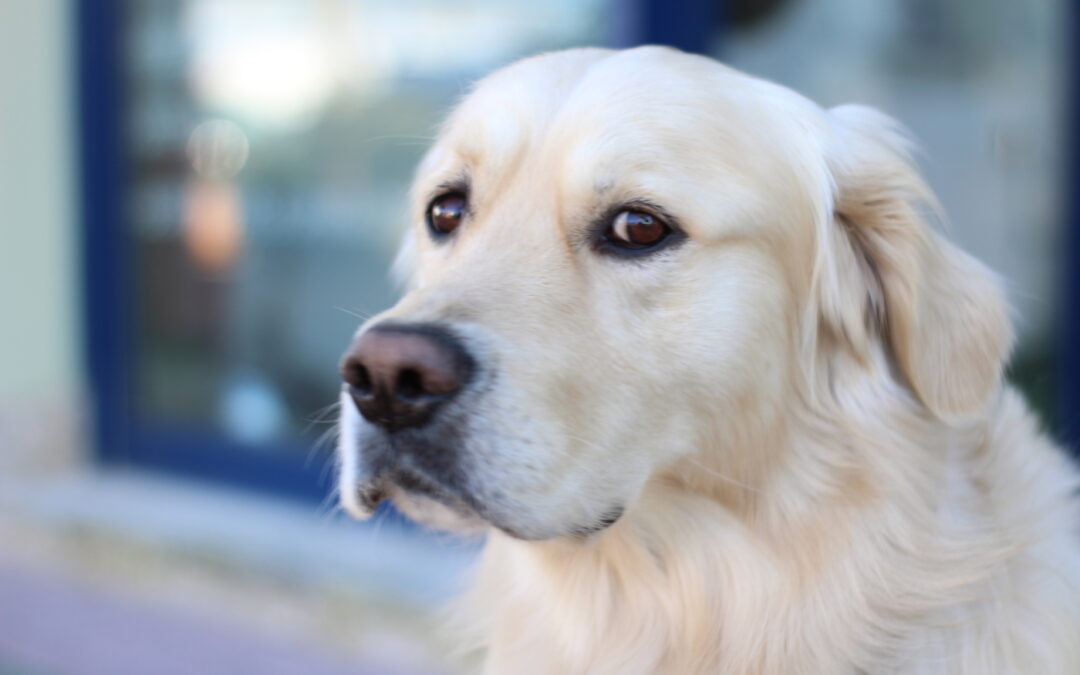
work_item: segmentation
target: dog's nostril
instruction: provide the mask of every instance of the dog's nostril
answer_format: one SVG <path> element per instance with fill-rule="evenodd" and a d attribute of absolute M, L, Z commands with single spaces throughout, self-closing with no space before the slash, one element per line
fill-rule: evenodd
<path fill-rule="evenodd" d="M 370 375 L 366 367 L 357 361 L 353 361 L 346 366 L 345 378 L 346 382 L 362 394 L 370 394 L 372 390 L 372 383 Z"/>
<path fill-rule="evenodd" d="M 416 399 L 426 393 L 424 387 L 423 378 L 420 372 L 413 368 L 405 368 L 398 373 L 396 384 L 396 389 L 399 396 L 406 399 Z"/>

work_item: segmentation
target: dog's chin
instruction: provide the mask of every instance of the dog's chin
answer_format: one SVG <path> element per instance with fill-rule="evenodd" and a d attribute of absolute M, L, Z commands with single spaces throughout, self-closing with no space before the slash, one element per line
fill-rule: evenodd
<path fill-rule="evenodd" d="M 433 492 L 417 491 L 415 484 L 406 487 L 396 484 L 385 484 L 376 490 L 374 496 L 368 500 L 369 510 L 373 512 L 378 503 L 384 500 L 389 500 L 397 510 L 411 520 L 424 527 L 465 536 L 484 534 L 493 528 L 517 539 L 541 539 L 549 537 L 537 536 L 529 536 L 516 526 L 482 514 L 479 509 L 470 506 L 444 492 Z"/>
<path fill-rule="evenodd" d="M 399 489 L 390 491 L 389 497 L 398 510 L 412 520 L 426 527 L 462 535 L 479 535 L 495 529 L 512 538 L 524 541 L 544 541 L 566 538 L 586 540 L 605 530 L 618 520 L 621 510 L 605 516 L 593 523 L 586 525 L 528 525 L 497 521 L 489 517 L 485 518 L 472 511 L 446 505 L 431 497 Z"/>
<path fill-rule="evenodd" d="M 570 523 L 514 523 L 482 513 L 459 500 L 441 493 L 427 493 L 395 484 L 385 484 L 375 487 L 361 488 L 356 491 L 356 501 L 361 507 L 346 509 L 362 519 L 371 515 L 381 501 L 388 500 L 406 517 L 424 527 L 465 536 L 481 535 L 495 529 L 510 537 L 525 541 L 543 541 L 564 538 L 587 540 L 604 531 L 620 519 L 623 508 L 612 509 L 593 521 L 583 525 Z"/>
<path fill-rule="evenodd" d="M 435 497 L 415 492 L 396 486 L 389 486 L 385 493 L 397 509 L 414 522 L 426 527 L 452 533 L 467 535 L 480 534 L 487 530 L 491 525 L 470 509 L 462 505 L 447 505 Z"/>

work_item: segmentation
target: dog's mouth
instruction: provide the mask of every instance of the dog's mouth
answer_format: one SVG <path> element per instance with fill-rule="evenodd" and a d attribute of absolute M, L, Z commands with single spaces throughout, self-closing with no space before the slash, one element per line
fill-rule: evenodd
<path fill-rule="evenodd" d="M 515 509 L 496 504 L 490 504 L 471 493 L 447 481 L 429 476 L 424 471 L 405 466 L 398 466 L 387 470 L 376 479 L 366 481 L 355 488 L 356 502 L 366 514 L 371 514 L 384 502 L 391 502 L 396 509 L 415 522 L 435 529 L 466 534 L 478 533 L 491 526 L 514 538 L 527 541 L 545 540 L 565 536 L 581 539 L 588 539 L 606 530 L 620 520 L 625 510 L 621 505 L 604 511 L 597 519 L 581 524 L 562 526 L 555 531 L 543 530 L 517 524 L 514 517 Z"/>
<path fill-rule="evenodd" d="M 483 521 L 499 527 L 498 519 L 490 518 L 486 504 L 475 495 L 469 486 L 466 473 L 453 461 L 446 459 L 456 457 L 456 449 L 450 444 L 433 442 L 426 434 L 381 433 L 367 438 L 358 451 L 362 456 L 365 470 L 353 489 L 353 502 L 359 517 L 370 515 L 387 500 L 412 520 L 441 529 L 454 530 L 474 530 Z"/>
<path fill-rule="evenodd" d="M 405 469 L 388 474 L 376 483 L 367 483 L 356 488 L 356 499 L 366 513 L 373 513 L 380 504 L 389 502 L 397 510 L 416 523 L 434 529 L 461 534 L 471 534 L 481 532 L 491 525 L 510 535 L 521 538 L 513 527 L 492 516 L 484 506 L 471 497 L 462 496 L 460 492 L 428 478 L 420 473 Z"/>
<path fill-rule="evenodd" d="M 607 529 L 616 523 L 622 516 L 626 512 L 623 506 L 617 506 L 606 512 L 597 520 L 591 524 L 577 527 L 572 532 L 573 535 L 583 538 L 587 538 L 597 534 Z"/>
<path fill-rule="evenodd" d="M 403 493 L 437 502 L 448 508 L 458 511 L 465 511 L 471 509 L 470 500 L 461 495 L 461 491 L 445 482 L 428 477 L 422 472 L 409 467 L 402 466 L 392 468 L 366 481 L 356 488 L 357 501 L 367 509 L 373 511 L 383 502 L 391 499 L 398 494 Z"/>

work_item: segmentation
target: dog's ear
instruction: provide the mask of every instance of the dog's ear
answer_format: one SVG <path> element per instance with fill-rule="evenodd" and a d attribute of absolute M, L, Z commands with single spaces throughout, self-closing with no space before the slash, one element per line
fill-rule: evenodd
<path fill-rule="evenodd" d="M 937 234 L 927 221 L 938 212 L 935 198 L 912 165 L 909 141 L 900 126 L 876 110 L 860 106 L 843 106 L 829 111 L 831 140 L 827 159 L 834 184 L 833 222 L 824 224 L 816 277 L 822 324 L 859 353 L 864 355 L 868 340 L 879 334 L 886 342 L 898 369 L 917 398 L 932 412 L 943 418 L 961 417 L 979 410 L 998 386 L 1013 338 L 1006 302 L 995 274 Z"/>

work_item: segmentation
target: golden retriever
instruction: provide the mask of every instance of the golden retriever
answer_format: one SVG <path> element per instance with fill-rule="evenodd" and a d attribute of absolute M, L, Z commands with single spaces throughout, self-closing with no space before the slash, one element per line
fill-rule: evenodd
<path fill-rule="evenodd" d="M 702 58 L 664 48 L 582 49 L 546 54 L 513 64 L 482 80 L 453 112 L 416 174 L 409 233 L 399 260 L 408 289 L 398 305 L 364 323 L 343 361 L 339 500 L 362 519 L 385 497 L 418 521 L 446 530 L 484 529 L 488 538 L 471 591 L 461 604 L 494 673 L 1080 673 L 1080 555 L 1075 468 L 1045 435 L 1001 373 L 1013 341 L 1008 310 L 996 276 L 934 231 L 935 199 L 909 161 L 909 143 L 894 121 L 864 106 L 823 109 L 794 92 Z"/>

